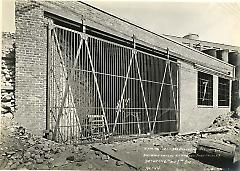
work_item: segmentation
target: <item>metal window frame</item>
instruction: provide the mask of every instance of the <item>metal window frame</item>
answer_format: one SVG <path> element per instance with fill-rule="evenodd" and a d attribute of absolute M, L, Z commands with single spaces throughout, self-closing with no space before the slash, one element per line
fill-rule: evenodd
<path fill-rule="evenodd" d="M 198 71 L 197 74 L 197 105 L 200 106 L 204 106 L 209 107 L 213 106 L 213 93 L 214 89 L 213 84 L 213 75 L 205 73 L 201 71 Z M 205 93 L 201 91 L 203 90 L 200 88 L 204 87 L 200 85 L 200 81 L 201 83 L 203 79 L 204 80 L 208 81 L 208 84 L 205 86 L 203 91 L 207 91 Z M 202 93 L 208 95 L 210 92 L 210 100 L 208 96 L 206 97 L 208 98 L 202 97 L 201 96 Z M 209 103 L 208 101 L 207 104 L 204 104 L 204 102 L 202 102 L 207 100 L 211 102 Z M 204 75 L 211 78 L 208 78 L 210 79 L 204 77 Z M 201 103 L 198 102 L 201 101 Z M 208 85 L 210 86 L 207 86 Z M 202 99 L 204 100 L 201 100 Z"/>

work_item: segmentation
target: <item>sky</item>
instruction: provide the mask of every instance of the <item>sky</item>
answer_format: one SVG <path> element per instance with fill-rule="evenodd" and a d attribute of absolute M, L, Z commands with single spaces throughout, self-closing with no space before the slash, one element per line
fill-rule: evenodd
<path fill-rule="evenodd" d="M 160 34 L 166 34 L 178 36 L 183 36 L 192 33 L 198 34 L 200 39 L 208 41 L 232 45 L 240 46 L 240 0 L 230 1 L 209 1 L 205 0 L 199 1 L 188 0 L 182 1 L 177 1 L 145 0 L 105 0 L 88 0 L 84 2 L 131 22 L 154 32 Z M 2 0 L 2 27 L 3 31 L 8 31 L 13 32 L 15 28 L 14 25 L 14 0 Z"/>

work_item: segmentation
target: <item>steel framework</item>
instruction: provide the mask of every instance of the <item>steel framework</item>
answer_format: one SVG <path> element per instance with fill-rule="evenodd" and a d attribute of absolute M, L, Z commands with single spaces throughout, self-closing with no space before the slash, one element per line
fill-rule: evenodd
<path fill-rule="evenodd" d="M 82 32 L 81 32 L 53 24 L 49 27 L 48 50 L 48 111 L 47 120 L 48 128 L 53 131 L 53 139 L 57 141 L 70 142 L 77 142 L 87 140 L 95 140 L 104 139 L 111 135 L 137 135 L 151 133 L 164 133 L 177 132 L 179 120 L 178 97 L 178 66 L 177 62 L 170 60 L 168 48 L 164 57 L 155 55 L 139 50 L 135 43 L 136 37 L 133 36 L 132 48 L 105 39 L 87 34 L 85 25 Z"/>

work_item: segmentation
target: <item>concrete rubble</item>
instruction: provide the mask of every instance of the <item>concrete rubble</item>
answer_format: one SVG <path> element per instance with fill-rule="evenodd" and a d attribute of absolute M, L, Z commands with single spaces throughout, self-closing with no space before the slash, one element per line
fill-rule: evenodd
<path fill-rule="evenodd" d="M 1 73 L 1 115 L 8 118 L 12 119 L 14 116 L 13 116 L 15 104 L 14 92 L 15 80 L 15 48 L 14 43 L 15 39 L 15 35 L 10 33 L 3 33 L 3 41 L 2 54 Z"/>
<path fill-rule="evenodd" d="M 205 169 L 209 168 L 216 169 L 222 168 L 219 166 L 215 166 L 196 159 L 192 155 L 196 153 L 197 145 L 198 142 L 203 139 L 208 139 L 217 140 L 236 146 L 236 156 L 233 165 L 228 167 L 237 168 L 236 163 L 240 160 L 239 156 L 240 148 L 239 133 L 240 129 L 239 124 L 239 119 L 232 117 L 232 113 L 228 113 L 227 115 L 220 116 L 214 120 L 213 124 L 208 128 L 204 130 L 185 135 L 165 136 L 153 135 L 149 137 L 134 139 L 130 139 L 120 142 L 114 142 L 103 144 L 101 143 L 84 145 L 60 144 L 44 138 L 32 135 L 29 130 L 27 130 L 7 118 L 2 118 L 1 131 L 0 168 L 3 169 L 71 169 L 94 170 L 143 170 L 149 168 L 153 169 L 159 166 L 164 170 L 181 169 L 191 170 L 194 169 Z M 220 132 L 218 131 L 223 129 L 227 131 Z"/>

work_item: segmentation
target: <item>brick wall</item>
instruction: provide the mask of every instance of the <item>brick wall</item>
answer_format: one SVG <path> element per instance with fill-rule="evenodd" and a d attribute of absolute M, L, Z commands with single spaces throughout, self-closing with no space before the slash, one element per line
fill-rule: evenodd
<path fill-rule="evenodd" d="M 179 79 L 180 87 L 180 122 L 180 132 L 182 133 L 186 132 L 185 133 L 199 130 L 203 129 L 207 127 L 211 124 L 214 119 L 220 115 L 225 114 L 230 111 L 230 106 L 228 107 L 222 107 L 218 106 L 218 76 L 214 75 L 213 76 L 213 106 L 201 106 L 197 104 L 197 96 L 198 76 L 198 72 L 194 67 L 193 65 L 180 61 L 179 62 L 181 63 L 180 72 L 180 81 Z"/>
<path fill-rule="evenodd" d="M 15 40 L 15 36 L 14 33 L 10 33 L 4 32 L 2 35 L 2 52 L 1 79 L 1 116 L 11 119 L 14 117 L 14 113 L 15 99 L 14 95 L 15 83 L 15 48 L 14 44 Z"/>
<path fill-rule="evenodd" d="M 16 114 L 15 118 L 17 122 L 29 129 L 36 134 L 42 134 L 42 130 L 46 128 L 45 124 L 46 120 L 46 83 L 47 53 L 47 33 L 46 22 L 43 15 L 44 15 L 43 11 L 39 5 L 33 2 L 27 1 L 16 1 L 16 8 L 15 12 L 16 18 L 15 17 L 16 26 L 16 92 L 15 90 L 16 98 Z"/>

